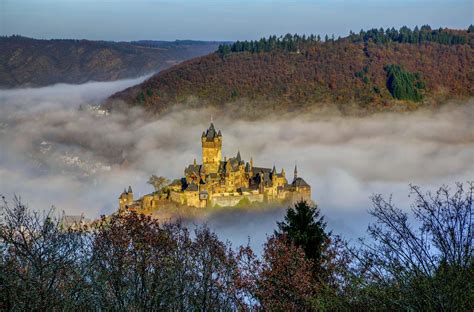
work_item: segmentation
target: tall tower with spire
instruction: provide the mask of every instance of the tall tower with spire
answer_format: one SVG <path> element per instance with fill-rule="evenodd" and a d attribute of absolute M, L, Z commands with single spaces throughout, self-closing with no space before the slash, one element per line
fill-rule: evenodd
<path fill-rule="evenodd" d="M 297 165 L 295 162 L 294 175 L 294 181 L 296 181 L 298 177 L 297 169 Z"/>
<path fill-rule="evenodd" d="M 208 173 L 217 173 L 219 168 L 220 162 L 222 159 L 222 136 L 221 132 L 216 130 L 212 122 L 206 131 L 202 133 L 201 139 L 202 145 L 202 160 L 205 172 Z"/>

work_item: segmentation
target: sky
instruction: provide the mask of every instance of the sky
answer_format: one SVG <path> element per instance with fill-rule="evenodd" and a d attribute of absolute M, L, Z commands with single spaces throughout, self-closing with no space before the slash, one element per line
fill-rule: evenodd
<path fill-rule="evenodd" d="M 362 28 L 414 26 L 428 24 L 434 27 L 465 28 L 474 23 L 474 1 L 468 0 L 309 0 L 183 0 L 0 0 L 0 35 L 9 35 L 16 34 L 41 39 L 64 38 L 125 41 L 143 39 L 169 40 L 182 39 L 211 40 L 231 40 L 256 39 L 273 34 L 302 33 L 345 35 L 351 30 L 358 31 Z"/>

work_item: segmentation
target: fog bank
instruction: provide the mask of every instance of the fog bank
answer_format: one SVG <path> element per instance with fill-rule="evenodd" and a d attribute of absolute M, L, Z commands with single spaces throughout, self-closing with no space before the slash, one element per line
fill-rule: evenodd
<path fill-rule="evenodd" d="M 43 88 L 0 91 L 0 193 L 9 198 L 18 193 L 34 209 L 47 209 L 53 205 L 69 214 L 84 214 L 91 218 L 116 211 L 117 198 L 125 186 L 132 185 L 136 195 L 151 192 L 153 188 L 145 183 L 151 174 L 163 175 L 171 179 L 181 177 L 185 166 L 195 158 L 200 162 L 200 138 L 202 131 L 208 127 L 212 112 L 208 110 L 176 110 L 152 121 L 144 119 L 141 111 L 136 109 L 104 116 L 100 110 L 87 107 L 116 92 L 143 79 L 79 85 L 59 85 Z M 430 189 L 457 181 L 473 180 L 474 174 L 474 132 L 472 126 L 474 118 L 474 100 L 462 105 L 447 105 L 437 111 L 421 111 L 403 114 L 379 114 L 363 118 L 303 116 L 280 116 L 259 121 L 238 121 L 223 117 L 214 120 L 214 124 L 223 133 L 223 155 L 234 156 L 239 149 L 243 158 L 248 161 L 252 155 L 256 166 L 284 168 L 290 178 L 296 161 L 299 173 L 312 187 L 314 199 L 327 217 L 331 229 L 349 238 L 363 235 L 369 218 L 366 212 L 370 205 L 369 196 L 373 193 L 393 194 L 395 202 L 408 206 L 408 183 L 414 183 Z M 272 234 L 277 219 L 282 217 L 284 209 L 255 213 L 234 211 L 210 217 L 207 222 L 224 237 L 236 243 L 246 243 L 248 235 L 256 245 L 264 241 L 266 233 Z"/>

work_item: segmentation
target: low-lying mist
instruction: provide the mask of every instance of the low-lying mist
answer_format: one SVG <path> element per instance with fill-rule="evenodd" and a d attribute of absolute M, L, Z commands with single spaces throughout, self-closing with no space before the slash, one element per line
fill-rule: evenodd
<path fill-rule="evenodd" d="M 195 158 L 200 161 L 200 135 L 209 126 L 212 111 L 205 109 L 177 109 L 154 120 L 147 119 L 139 109 L 107 115 L 91 106 L 113 93 L 138 82 L 143 79 L 79 85 L 57 85 L 43 88 L 0 91 L 0 193 L 10 199 L 19 194 L 32 209 L 45 210 L 54 205 L 59 212 L 63 210 L 68 214 L 84 214 L 91 219 L 117 210 L 117 199 L 124 187 L 132 186 L 136 195 L 152 192 L 151 186 L 145 183 L 151 174 L 163 175 L 171 179 L 182 177 L 185 165 L 192 163 Z M 225 117 L 214 118 L 214 125 L 223 132 L 223 155 L 235 156 L 238 150 L 247 162 L 252 156 L 256 166 L 284 168 L 291 180 L 296 161 L 299 173 L 312 187 L 313 198 L 327 217 L 329 228 L 349 239 L 363 235 L 370 219 L 367 213 L 370 203 L 369 196 L 374 193 L 393 194 L 393 199 L 402 207 L 408 207 L 408 183 L 419 184 L 426 190 L 457 181 L 473 180 L 474 174 L 474 131 L 472 125 L 474 118 L 474 101 L 461 105 L 446 105 L 435 111 L 422 110 L 405 114 L 390 113 L 361 118 L 282 115 L 254 121 L 236 120 Z M 245 244 L 249 235 L 253 245 L 258 245 L 265 240 L 265 233 L 271 234 L 284 212 L 283 208 L 278 210 L 253 212 L 235 210 L 210 216 L 205 221 L 224 238 L 230 239 L 236 244 Z"/>

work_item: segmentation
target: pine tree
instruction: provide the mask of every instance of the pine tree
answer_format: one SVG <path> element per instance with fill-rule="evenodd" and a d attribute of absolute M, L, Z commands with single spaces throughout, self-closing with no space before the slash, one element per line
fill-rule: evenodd
<path fill-rule="evenodd" d="M 315 272 L 320 272 L 321 268 L 320 265 L 327 242 L 331 234 L 326 232 L 326 223 L 319 209 L 316 205 L 312 205 L 305 201 L 301 201 L 296 203 L 293 207 L 289 207 L 283 222 L 278 222 L 278 231 L 274 231 L 276 235 L 286 235 L 290 241 L 304 250 L 307 258 L 313 261 Z"/>

